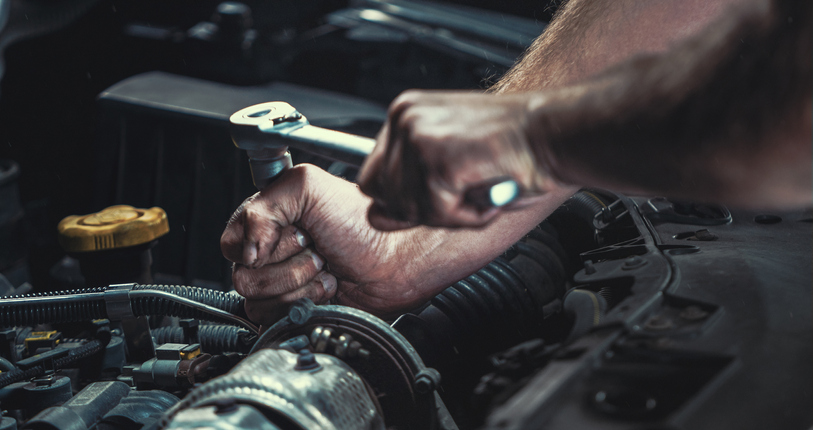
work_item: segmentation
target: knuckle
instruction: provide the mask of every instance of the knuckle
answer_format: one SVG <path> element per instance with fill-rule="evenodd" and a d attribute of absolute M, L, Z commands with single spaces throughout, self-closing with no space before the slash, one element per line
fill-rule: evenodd
<path fill-rule="evenodd" d="M 410 107 L 416 104 L 420 100 L 422 92 L 418 90 L 410 89 L 399 94 L 393 101 L 390 106 L 390 111 L 394 113 Z"/>
<path fill-rule="evenodd" d="M 291 289 L 297 288 L 306 285 L 312 278 L 312 274 L 310 269 L 307 265 L 303 265 L 289 272 L 290 279 L 289 281 Z"/>
<path fill-rule="evenodd" d="M 311 164 L 303 163 L 304 164 L 299 164 L 290 169 L 290 173 L 292 177 L 299 183 L 306 184 L 316 180 L 321 176 L 324 171 L 320 168 L 316 166 Z"/>

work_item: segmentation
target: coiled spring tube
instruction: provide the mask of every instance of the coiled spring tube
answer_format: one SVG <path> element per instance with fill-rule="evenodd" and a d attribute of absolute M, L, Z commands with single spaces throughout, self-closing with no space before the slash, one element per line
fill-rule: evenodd
<path fill-rule="evenodd" d="M 244 298 L 224 292 L 195 287 L 168 285 L 133 285 L 129 286 L 130 307 L 134 316 L 162 315 L 211 320 L 243 325 L 256 332 L 256 328 L 246 320 L 243 308 Z M 43 293 L 8 297 L 0 301 L 0 327 L 25 326 L 47 323 L 63 323 L 108 318 L 108 304 L 105 299 L 105 294 L 111 291 L 111 286 L 86 289 Z"/>

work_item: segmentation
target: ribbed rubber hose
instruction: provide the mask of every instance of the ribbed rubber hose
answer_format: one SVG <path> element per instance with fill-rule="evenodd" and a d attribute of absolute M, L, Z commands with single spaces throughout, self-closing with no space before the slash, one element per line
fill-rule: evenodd
<path fill-rule="evenodd" d="M 85 321 L 108 318 L 104 293 L 111 287 L 99 287 L 86 289 L 52 292 L 6 297 L 0 301 L 0 327 L 27 326 L 48 323 L 61 323 Z M 243 297 L 209 289 L 185 286 L 165 285 L 134 285 L 131 291 L 150 290 L 161 291 L 217 308 L 226 312 L 245 318 Z M 211 316 L 198 310 L 158 297 L 138 297 L 130 300 L 134 316 L 162 315 L 211 320 Z"/>
<path fill-rule="evenodd" d="M 497 258 L 473 274 L 449 287 L 433 298 L 430 304 L 445 314 L 451 320 L 461 333 L 469 332 L 482 325 L 502 321 L 527 321 L 541 316 L 543 306 L 562 296 L 567 275 L 565 269 L 566 254 L 556 236 L 556 232 L 544 224 L 529 233 L 527 237 L 516 244 L 503 255 Z"/>
<path fill-rule="evenodd" d="M 247 353 L 253 345 L 242 342 L 242 338 L 250 333 L 249 331 L 238 327 L 229 325 L 212 324 L 198 326 L 198 340 L 203 351 L 210 354 L 219 354 L 227 352 L 236 352 Z M 167 343 L 184 343 L 184 331 L 182 327 L 160 327 L 151 331 L 155 343 L 159 345 Z"/>
<path fill-rule="evenodd" d="M 429 304 L 417 314 L 405 314 L 392 325 L 416 348 L 426 364 L 433 367 L 443 367 L 463 350 L 481 353 L 484 345 L 507 343 L 538 329 L 543 319 L 559 311 L 567 279 L 568 256 L 558 238 L 558 232 L 546 222 L 533 230 L 525 237 L 500 256 L 473 274 L 445 289 L 431 300 Z"/>

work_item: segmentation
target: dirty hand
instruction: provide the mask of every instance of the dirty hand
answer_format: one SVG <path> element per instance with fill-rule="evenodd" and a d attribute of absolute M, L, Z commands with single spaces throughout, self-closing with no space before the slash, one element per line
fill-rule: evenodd
<path fill-rule="evenodd" d="M 436 226 L 460 227 L 485 225 L 499 213 L 501 209 L 479 207 L 466 199 L 469 190 L 495 183 L 502 179 L 512 179 L 519 184 L 522 198 L 503 209 L 515 209 L 558 187 L 544 172 L 534 152 L 528 128 L 528 98 L 521 95 L 495 95 L 468 92 L 408 91 L 397 98 L 390 107 L 388 121 L 379 135 L 376 147 L 363 166 L 358 181 L 362 191 L 373 197 L 374 203 L 369 214 L 370 222 L 377 228 L 385 230 L 404 228 L 417 223 Z"/>
<path fill-rule="evenodd" d="M 383 232 L 375 229 L 366 221 L 371 199 L 360 192 L 357 186 L 311 165 L 297 165 L 260 192 L 250 198 L 235 212 L 221 238 L 221 247 L 225 257 L 234 262 L 233 280 L 236 291 L 246 297 L 246 310 L 249 317 L 260 324 L 270 324 L 284 316 L 290 303 L 305 296 L 321 304 L 335 296 L 335 302 L 359 308 L 384 316 L 419 305 L 447 286 L 488 262 L 539 221 L 536 213 L 514 235 L 503 226 L 497 239 L 487 237 L 480 231 L 454 231 L 422 227 L 396 232 Z M 559 201 L 550 204 L 558 207 Z"/>

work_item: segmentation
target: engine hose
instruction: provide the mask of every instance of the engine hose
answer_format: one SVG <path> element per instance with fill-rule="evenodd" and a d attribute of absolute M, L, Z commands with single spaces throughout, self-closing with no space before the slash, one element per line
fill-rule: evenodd
<path fill-rule="evenodd" d="M 53 369 L 55 370 L 64 368 L 76 362 L 93 355 L 101 351 L 105 348 L 106 344 L 96 338 L 80 346 L 71 349 L 66 356 L 57 358 L 53 360 Z M 0 389 L 13 383 L 30 379 L 44 374 L 46 370 L 43 363 L 40 363 L 24 370 L 18 368 L 10 371 L 0 373 Z"/>
<path fill-rule="evenodd" d="M 248 353 L 253 343 L 244 341 L 249 334 L 249 331 L 235 326 L 215 324 L 208 325 L 200 325 L 198 328 L 198 340 L 203 351 L 210 354 L 221 354 L 227 352 L 233 352 Z M 175 343 L 185 343 L 183 327 L 160 327 L 150 331 L 156 344 Z"/>
<path fill-rule="evenodd" d="M 533 331 L 543 319 L 559 307 L 551 305 L 564 295 L 567 276 L 567 257 L 563 246 L 559 243 L 555 229 L 543 223 L 502 255 L 471 275 L 449 287 L 433 298 L 419 314 L 405 314 L 392 325 L 395 329 L 402 333 L 419 352 L 427 365 L 434 366 L 450 351 L 471 342 L 485 344 L 483 337 L 486 332 L 507 341 L 516 334 L 529 328 Z"/>
<path fill-rule="evenodd" d="M 0 371 L 5 372 L 7 372 L 15 369 L 16 367 L 15 365 L 5 358 L 1 357 L 0 358 Z"/>
<path fill-rule="evenodd" d="M 567 204 L 571 206 L 572 210 L 581 218 L 592 223 L 594 217 L 607 207 L 608 203 L 596 192 L 588 189 L 584 189 L 573 195 L 569 200 Z"/>
<path fill-rule="evenodd" d="M 155 290 L 167 292 L 177 296 L 185 298 L 220 309 L 234 315 L 244 317 L 246 316 L 244 309 L 244 299 L 243 297 L 225 292 L 205 288 L 175 285 L 134 285 L 132 290 Z"/>
<path fill-rule="evenodd" d="M 163 315 L 219 321 L 241 324 L 240 320 L 245 320 L 242 297 L 222 292 L 197 287 L 157 285 L 141 285 L 133 284 L 129 286 L 129 306 L 134 316 L 153 315 Z M 98 287 L 86 289 L 52 292 L 6 297 L 0 303 L 0 327 L 27 326 L 48 323 L 63 323 L 108 318 L 109 312 L 106 294 L 114 290 L 110 287 Z M 222 315 L 212 317 L 218 310 Z M 234 316 L 237 322 L 230 320 L 229 316 Z M 254 327 L 248 324 L 248 329 Z"/>

